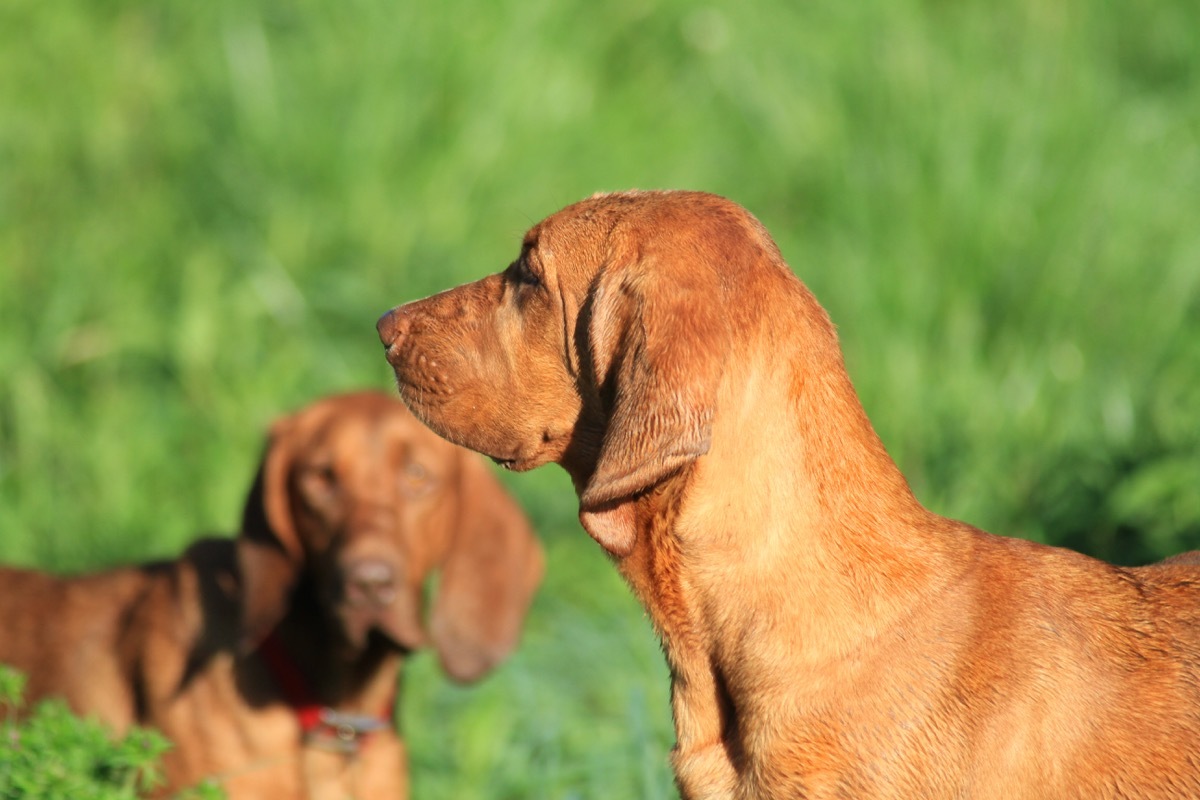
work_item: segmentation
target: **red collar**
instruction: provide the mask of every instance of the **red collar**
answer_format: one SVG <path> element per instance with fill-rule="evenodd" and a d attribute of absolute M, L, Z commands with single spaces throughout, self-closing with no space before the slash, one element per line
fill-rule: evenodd
<path fill-rule="evenodd" d="M 260 644 L 258 651 L 272 676 L 297 716 L 305 743 L 332 748 L 344 752 L 355 752 L 372 732 L 391 727 L 395 696 L 391 696 L 379 717 L 343 713 L 319 703 L 300 670 L 289 655 L 273 630 Z"/>

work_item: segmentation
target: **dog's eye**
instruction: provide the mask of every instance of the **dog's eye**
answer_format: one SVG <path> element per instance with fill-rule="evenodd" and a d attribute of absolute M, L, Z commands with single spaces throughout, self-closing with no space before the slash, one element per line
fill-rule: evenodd
<path fill-rule="evenodd" d="M 401 485 L 405 492 L 411 496 L 419 496 L 429 492 L 434 486 L 433 475 L 420 463 L 413 461 L 406 464 L 401 473 Z"/>
<path fill-rule="evenodd" d="M 306 468 L 305 473 L 306 477 L 316 482 L 330 485 L 336 482 L 336 475 L 333 466 L 330 464 L 321 463 L 312 465 Z"/>
<path fill-rule="evenodd" d="M 540 278 L 531 268 L 525 255 L 521 255 L 523 256 L 512 264 L 509 269 L 512 279 L 517 283 L 523 285 L 537 286 L 541 284 Z"/>
<path fill-rule="evenodd" d="M 321 500 L 333 494 L 337 488 L 337 476 L 333 465 L 321 463 L 308 466 L 302 470 L 300 477 L 305 494 L 312 500 Z"/>

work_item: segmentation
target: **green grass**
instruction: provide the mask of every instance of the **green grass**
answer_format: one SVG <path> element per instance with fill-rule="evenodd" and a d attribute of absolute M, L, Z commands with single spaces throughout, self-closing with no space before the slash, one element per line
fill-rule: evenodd
<path fill-rule="evenodd" d="M 197 4 L 12 0 L 0 6 L 0 560 L 69 570 L 170 554 L 199 533 L 233 530 L 266 422 L 330 390 L 390 384 L 372 323 L 389 306 L 502 268 L 531 222 L 597 189 L 681 187 L 729 195 L 757 213 L 838 323 L 851 372 L 880 434 L 928 506 L 995 531 L 1068 544 L 1117 561 L 1138 562 L 1200 544 L 1200 31 L 1200 4 L 1185 2 L 827 0 L 698 5 L 677 0 L 573 4 L 540 0 L 420 3 L 221 0 Z M 531 511 L 550 550 L 550 572 L 516 659 L 478 689 L 449 688 L 423 655 L 406 677 L 405 723 L 412 748 L 416 798 L 670 798 L 670 724 L 662 660 L 640 611 L 576 522 L 569 484 L 557 470 L 504 478 Z"/>

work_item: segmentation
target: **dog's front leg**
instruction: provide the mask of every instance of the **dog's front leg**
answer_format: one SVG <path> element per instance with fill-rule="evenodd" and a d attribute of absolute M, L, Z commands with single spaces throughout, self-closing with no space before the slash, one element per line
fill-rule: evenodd
<path fill-rule="evenodd" d="M 736 800 L 739 776 L 728 736 L 737 729 L 730 718 L 733 712 L 714 674 L 708 670 L 687 679 L 677 673 L 672 680 L 672 705 L 678 741 L 670 756 L 682 800 Z"/>
<path fill-rule="evenodd" d="M 684 751 L 677 747 L 673 750 L 671 759 L 681 800 L 734 800 L 737 796 L 738 777 L 723 744 L 719 742 L 698 750 Z"/>

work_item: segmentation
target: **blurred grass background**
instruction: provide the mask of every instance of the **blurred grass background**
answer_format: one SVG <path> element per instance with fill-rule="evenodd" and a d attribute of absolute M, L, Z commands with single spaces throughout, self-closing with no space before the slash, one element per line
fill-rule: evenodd
<path fill-rule="evenodd" d="M 172 554 L 198 533 L 234 530 L 265 425 L 276 415 L 336 389 L 391 385 L 372 324 L 387 307 L 501 269 L 515 254 L 525 227 L 597 189 L 692 187 L 731 196 L 759 216 L 838 323 L 853 378 L 883 439 L 929 507 L 995 531 L 1064 544 L 1128 564 L 1200 545 L 1200 37 L 1200 4 L 1179 1 L 905 0 L 714 3 L 618 0 L 600 5 L 539 0 L 415 3 L 249 0 L 151 4 L 126 0 L 10 0 L 0 6 L 0 560 L 71 570 Z M 478 689 L 448 688 L 426 655 L 407 672 L 403 719 L 412 750 L 415 798 L 672 798 L 666 671 L 639 608 L 578 525 L 569 481 L 550 469 L 506 479 L 536 520 L 550 553 L 550 570 L 516 659 Z"/>

